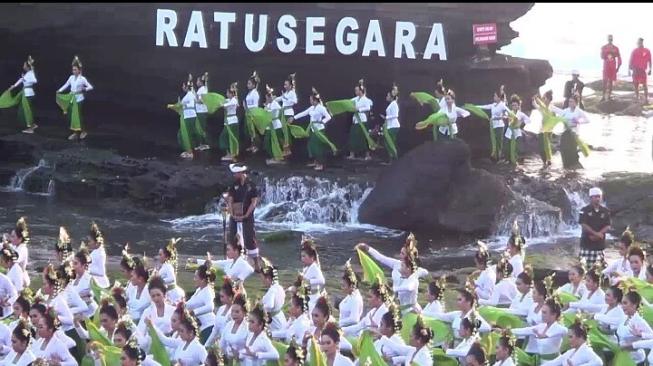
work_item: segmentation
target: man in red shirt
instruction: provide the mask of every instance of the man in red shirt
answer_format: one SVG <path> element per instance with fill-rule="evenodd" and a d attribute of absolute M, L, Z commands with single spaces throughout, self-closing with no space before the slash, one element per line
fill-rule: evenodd
<path fill-rule="evenodd" d="M 616 79 L 617 73 L 622 63 L 622 59 L 620 55 L 619 48 L 613 44 L 613 35 L 607 35 L 608 43 L 601 48 L 601 57 L 603 61 L 603 96 L 601 101 L 605 101 L 606 92 L 607 90 L 608 100 L 611 100 L 611 95 L 613 84 Z"/>
<path fill-rule="evenodd" d="M 639 84 L 643 84 L 645 104 L 648 104 L 647 74 L 651 76 L 651 51 L 643 46 L 643 38 L 638 38 L 638 47 L 631 53 L 629 69 L 632 70 L 633 82 L 637 99 L 639 102 Z M 647 70 L 647 65 L 648 67 L 648 73 Z"/>

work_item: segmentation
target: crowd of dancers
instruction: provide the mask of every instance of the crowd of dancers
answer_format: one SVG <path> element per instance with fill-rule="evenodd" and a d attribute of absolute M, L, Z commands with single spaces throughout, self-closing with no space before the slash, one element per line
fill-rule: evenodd
<path fill-rule="evenodd" d="M 185 267 L 194 271 L 192 288 L 182 288 L 177 281 L 178 259 L 176 238 L 158 250 L 156 265 L 124 248 L 120 265 L 124 278 L 108 278 L 104 235 L 95 222 L 76 250 L 63 226 L 52 249 L 57 255 L 42 270 L 42 282 L 29 277 L 30 232 L 26 218 L 21 217 L 9 235 L 5 234 L 1 253 L 0 294 L 0 365 L 225 365 L 418 365 L 518 365 L 633 365 L 653 361 L 653 319 L 649 301 L 653 301 L 653 266 L 646 264 L 646 255 L 627 228 L 618 241 L 620 257 L 610 263 L 580 263 L 569 269 L 568 283 L 555 289 L 553 274 L 538 280 L 525 260 L 525 241 L 516 225 L 504 251 L 493 260 L 486 246 L 480 241 L 474 257 L 476 269 L 456 291 L 454 310 L 444 303 L 448 285 L 446 276 L 436 277 L 420 266 L 416 239 L 411 233 L 401 247 L 399 258 L 388 257 L 364 242 L 355 246 L 363 273 L 356 273 L 349 260 L 343 265 L 339 292 L 327 288 L 316 243 L 305 236 L 299 248 L 302 269 L 293 283 L 281 285 L 277 267 L 263 256 L 256 271 L 247 257 L 238 234 L 227 243 L 225 259 L 189 259 Z M 264 295 L 246 293 L 245 282 L 257 282 Z M 427 302 L 420 305 L 418 297 L 421 282 L 426 282 Z M 363 282 L 368 289 L 365 298 L 361 292 Z M 392 272 L 386 280 L 383 267 Z"/>
<path fill-rule="evenodd" d="M 181 85 L 182 92 L 177 102 L 167 106 L 179 113 L 179 129 L 177 137 L 184 159 L 193 159 L 198 151 L 207 150 L 217 143 L 224 161 L 243 160 L 241 151 L 254 155 L 261 150 L 265 151 L 267 164 L 282 164 L 291 157 L 293 140 L 306 138 L 310 167 L 322 171 L 329 158 L 342 149 L 330 140 L 328 126 L 334 116 L 348 113 L 352 115 L 347 148 L 349 159 L 371 160 L 373 151 L 385 148 L 388 163 L 399 157 L 397 140 L 400 129 L 399 87 L 393 83 L 386 95 L 384 113 L 379 113 L 380 124 L 371 117 L 374 103 L 367 95 L 367 88 L 362 78 L 354 87 L 354 97 L 340 100 L 324 101 L 314 86 L 309 97 L 310 107 L 300 112 L 295 111 L 299 104 L 295 74 L 289 75 L 284 82 L 281 94 L 266 83 L 262 102 L 259 93 L 262 87 L 260 77 L 256 71 L 246 80 L 247 94 L 240 103 L 238 83 L 233 81 L 224 95 L 209 91 L 209 76 L 208 71 L 195 79 L 191 74 Z M 425 92 L 413 92 L 409 95 L 417 102 L 430 108 L 430 114 L 422 121 L 415 124 L 416 129 L 432 128 L 434 140 L 456 139 L 459 119 L 473 115 L 488 122 L 491 146 L 490 157 L 497 162 L 519 164 L 523 154 L 523 128 L 532 120 L 521 110 L 522 100 L 517 94 L 508 97 L 502 85 L 492 96 L 492 102 L 486 105 L 465 104 L 461 107 L 456 105 L 456 93 L 439 80 L 433 94 Z M 532 97 L 533 108 L 541 115 L 542 125 L 538 134 L 543 166 L 549 167 L 552 156 L 551 139 L 553 134 L 560 134 L 560 150 L 565 168 L 578 168 L 578 152 L 588 155 L 590 150 L 578 137 L 578 126 L 590 121 L 578 105 L 580 94 L 575 90 L 565 109 L 555 107 L 552 103 L 553 94 L 550 90 L 542 96 Z M 57 103 L 70 122 L 70 140 L 84 140 L 87 135 L 83 114 L 86 93 L 94 89 L 82 72 L 82 61 L 75 55 L 71 66 L 72 74 L 56 93 Z M 17 108 L 19 121 L 25 128 L 22 132 L 33 134 L 37 127 L 34 106 L 36 78 L 35 61 L 30 55 L 24 63 L 22 76 L 0 96 L 0 108 Z M 223 108 L 224 122 L 219 136 L 215 141 L 207 134 L 210 117 Z M 300 127 L 300 121 L 307 117 L 309 125 Z M 11 92 L 21 85 L 23 89 L 17 93 Z"/>

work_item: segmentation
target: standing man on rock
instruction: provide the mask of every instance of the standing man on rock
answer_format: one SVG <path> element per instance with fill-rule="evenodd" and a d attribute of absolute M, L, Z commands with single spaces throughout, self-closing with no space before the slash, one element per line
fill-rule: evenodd
<path fill-rule="evenodd" d="M 648 104 L 647 74 L 651 76 L 651 54 L 649 49 L 643 46 L 643 38 L 639 38 L 637 43 L 638 47 L 633 50 L 631 54 L 629 66 L 629 75 L 632 71 L 633 83 L 635 89 L 636 99 L 639 102 L 639 85 L 642 84 L 644 92 L 644 104 Z M 646 70 L 648 65 L 648 73 Z"/>
<path fill-rule="evenodd" d="M 604 260 L 605 236 L 610 227 L 611 223 L 610 211 L 605 207 L 601 205 L 602 195 L 601 188 L 595 187 L 590 189 L 589 193 L 590 199 L 590 204 L 582 208 L 579 217 L 579 222 L 582 227 L 582 231 L 580 243 L 580 259 L 585 259 L 587 264 L 587 268 L 590 268 L 595 262 Z"/>
<path fill-rule="evenodd" d="M 229 230 L 231 241 L 238 233 L 241 243 L 247 251 L 247 255 L 254 261 L 254 267 L 257 272 L 260 271 L 259 252 L 257 242 L 255 237 L 254 218 L 254 212 L 259 200 L 259 193 L 255 184 L 251 181 L 247 175 L 247 166 L 235 163 L 229 165 L 229 169 L 234 175 L 235 181 L 229 188 L 227 202 L 230 215 Z"/>
<path fill-rule="evenodd" d="M 608 35 L 607 39 L 608 43 L 601 48 L 601 57 L 603 61 L 603 95 L 601 101 L 605 101 L 607 90 L 608 100 L 612 100 L 611 95 L 613 84 L 616 80 L 617 73 L 622 63 L 622 59 L 620 55 L 619 48 L 613 44 L 613 35 Z"/>
<path fill-rule="evenodd" d="M 582 100 L 582 92 L 584 88 L 585 84 L 579 79 L 580 74 L 578 70 L 572 70 L 572 79 L 566 82 L 564 88 L 564 96 L 565 100 L 564 103 L 563 108 L 567 108 L 569 105 L 569 100 L 575 96 L 578 96 L 579 107 L 584 110 L 584 106 Z"/>

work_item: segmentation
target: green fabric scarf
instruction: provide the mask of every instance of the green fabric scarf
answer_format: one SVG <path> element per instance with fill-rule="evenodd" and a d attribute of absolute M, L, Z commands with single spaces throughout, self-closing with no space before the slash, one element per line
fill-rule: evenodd
<path fill-rule="evenodd" d="M 74 93 L 56 93 L 56 102 L 62 110 L 64 115 L 69 113 L 70 117 L 70 129 L 74 131 L 81 131 L 81 124 L 79 108 L 76 98 Z"/>
<path fill-rule="evenodd" d="M 358 116 L 358 111 L 355 105 L 355 102 L 349 99 L 344 99 L 340 100 L 330 101 L 326 102 L 326 107 L 329 113 L 334 117 L 340 114 L 348 112 L 353 113 L 364 136 L 367 142 L 369 149 L 373 151 L 377 148 L 377 144 L 372 140 L 365 126 L 361 122 L 359 114 Z"/>
<path fill-rule="evenodd" d="M 356 249 L 358 256 L 363 272 L 363 282 L 370 284 L 376 283 L 377 279 L 377 276 L 381 278 L 385 284 L 387 282 L 383 271 L 380 267 L 368 254 L 359 249 Z"/>

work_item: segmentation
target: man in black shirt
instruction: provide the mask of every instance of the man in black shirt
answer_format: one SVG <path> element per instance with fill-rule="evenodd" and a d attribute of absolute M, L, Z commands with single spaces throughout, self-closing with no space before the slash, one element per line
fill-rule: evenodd
<path fill-rule="evenodd" d="M 601 205 L 602 193 L 601 188 L 593 187 L 589 192 L 591 203 L 580 210 L 579 222 L 582 227 L 582 231 L 580 243 L 580 259 L 585 258 L 588 268 L 592 266 L 595 261 L 604 261 L 605 236 L 611 225 L 610 211 L 605 207 Z"/>
<path fill-rule="evenodd" d="M 585 85 L 582 81 L 579 80 L 579 72 L 576 70 L 572 70 L 572 80 L 566 81 L 564 88 L 564 96 L 565 100 L 564 103 L 563 108 L 567 108 L 569 103 L 569 99 L 576 95 L 578 96 L 578 107 L 584 111 L 584 105 L 582 99 L 582 92 Z"/>
<path fill-rule="evenodd" d="M 247 167 L 238 163 L 229 165 L 229 169 L 234 175 L 235 181 L 229 188 L 227 201 L 230 214 L 229 231 L 230 229 L 230 238 L 234 238 L 237 233 L 240 234 L 240 241 L 247 251 L 247 255 L 254 260 L 255 268 L 257 272 L 260 270 L 258 245 L 255 237 L 254 218 L 254 211 L 259 200 L 259 193 L 257 187 L 247 176 Z"/>

